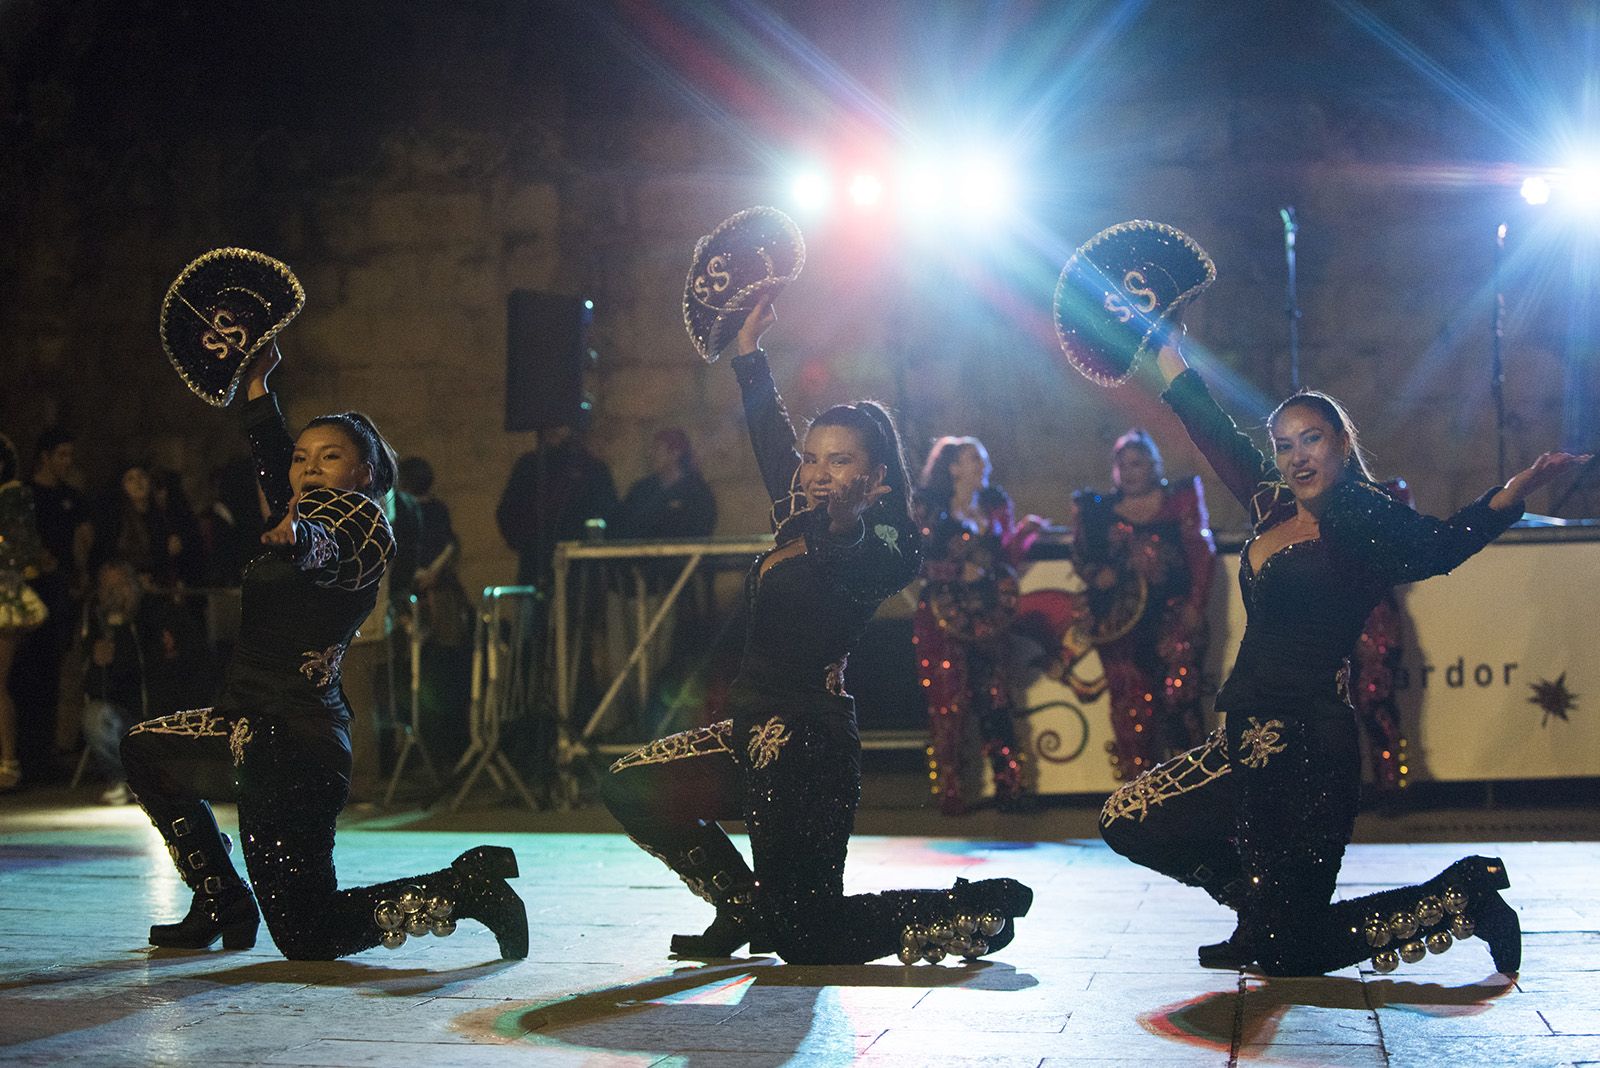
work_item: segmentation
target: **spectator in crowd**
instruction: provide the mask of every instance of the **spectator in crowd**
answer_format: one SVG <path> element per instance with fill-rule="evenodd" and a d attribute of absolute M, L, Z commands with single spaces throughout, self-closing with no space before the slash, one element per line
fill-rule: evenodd
<path fill-rule="evenodd" d="M 652 439 L 649 457 L 651 472 L 632 484 L 617 511 L 615 527 L 609 532 L 618 538 L 642 540 L 706 538 L 716 526 L 716 502 L 711 489 L 699 471 L 687 432 L 674 426 L 657 432 Z M 637 562 L 621 569 L 607 607 L 608 669 L 614 673 L 623 667 L 640 637 L 636 574 L 645 579 L 645 619 L 654 618 L 665 593 L 682 567 L 682 559 Z M 703 616 L 702 599 L 708 599 L 708 589 L 685 586 L 672 612 L 668 613 L 654 634 L 648 652 L 653 674 L 681 658 L 679 621 L 688 623 Z M 702 630 L 691 626 L 683 629 L 696 634 Z"/>
<path fill-rule="evenodd" d="M 164 554 L 158 554 L 157 584 L 165 588 L 179 585 L 189 588 L 200 588 L 206 584 L 207 565 L 200 525 L 193 506 L 177 472 L 164 468 L 153 468 L 150 474 L 152 486 L 152 505 L 159 518 L 159 525 L 167 532 Z"/>
<path fill-rule="evenodd" d="M 30 481 L 39 535 L 47 554 L 46 563 L 32 585 L 50 613 L 42 625 L 22 638 L 16 659 L 27 668 L 17 672 L 12 684 L 19 707 L 25 711 L 19 722 L 19 750 L 30 781 L 48 780 L 60 771 L 52 760 L 54 752 L 74 749 L 79 727 L 80 698 L 70 652 L 81 604 L 89 582 L 87 567 L 93 532 L 88 501 L 74 484 L 75 440 L 70 431 L 57 425 L 42 432 L 36 444 L 34 472 Z"/>
<path fill-rule="evenodd" d="M 541 431 L 540 446 L 517 459 L 498 506 L 495 518 L 504 540 L 519 555 L 518 582 L 547 588 L 551 574 L 554 545 L 559 541 L 583 539 L 589 519 L 611 520 L 618 504 L 615 486 L 609 467 L 587 449 L 580 434 L 567 427 Z"/>
<path fill-rule="evenodd" d="M 415 500 L 420 516 L 417 563 L 412 583 L 414 625 L 421 628 L 420 672 L 418 682 L 422 737 L 432 754 L 449 765 L 466 747 L 474 610 L 458 575 L 459 547 L 448 506 L 433 493 L 435 474 L 428 460 L 414 456 L 399 461 L 399 486 Z M 409 680 L 409 672 L 400 672 L 401 676 Z"/>
<path fill-rule="evenodd" d="M 20 458 L 9 439 L 0 433 L 0 792 L 17 788 L 24 774 L 19 761 L 16 731 L 16 710 L 9 684 L 20 638 L 44 623 L 47 609 L 29 584 L 49 564 L 35 525 L 31 488 L 20 481 Z"/>
<path fill-rule="evenodd" d="M 209 703 L 207 653 L 203 633 L 192 614 L 163 594 L 147 593 L 133 568 L 125 562 L 111 559 L 99 567 L 95 594 L 83 616 L 84 732 L 90 752 L 110 784 L 100 800 L 111 805 L 131 802 L 119 753 L 120 740 L 133 723 Z"/>
<path fill-rule="evenodd" d="M 90 567 L 97 571 L 100 564 L 112 559 L 120 559 L 129 563 L 143 579 L 154 584 L 164 556 L 173 553 L 174 547 L 167 537 L 159 510 L 155 506 L 149 463 L 137 460 L 123 466 L 102 501 L 96 519 L 90 559 Z"/>

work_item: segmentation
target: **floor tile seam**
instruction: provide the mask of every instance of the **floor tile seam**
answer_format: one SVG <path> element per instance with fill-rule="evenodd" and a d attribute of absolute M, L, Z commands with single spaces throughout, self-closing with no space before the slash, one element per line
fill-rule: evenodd
<path fill-rule="evenodd" d="M 1249 988 L 1249 981 L 1242 970 L 1238 975 L 1234 995 L 1232 1030 L 1227 1064 L 1228 1068 L 1237 1068 L 1241 1048 L 1244 1044 L 1242 1040 L 1244 1028 L 1245 1004 Z"/>
<path fill-rule="evenodd" d="M 1363 1001 L 1366 1005 L 1368 1014 L 1373 1023 L 1377 1039 L 1377 1045 L 1382 1063 L 1387 1066 L 1392 1060 L 1383 1026 L 1382 1013 L 1378 1011 L 1379 1006 L 1373 1005 L 1372 990 L 1367 973 L 1361 973 L 1360 979 Z"/>

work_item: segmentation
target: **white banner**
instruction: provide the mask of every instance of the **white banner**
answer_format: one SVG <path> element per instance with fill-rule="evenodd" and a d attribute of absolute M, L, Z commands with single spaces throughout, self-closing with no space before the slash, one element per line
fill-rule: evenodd
<path fill-rule="evenodd" d="M 1401 589 L 1405 650 L 1396 681 L 1413 780 L 1470 781 L 1591 776 L 1600 774 L 1600 621 L 1600 540 L 1515 540 L 1526 535 L 1515 532 L 1490 546 L 1452 573 Z M 1103 793 L 1115 788 L 1105 747 L 1111 737 L 1106 696 L 1081 703 L 1067 687 L 1045 677 L 1026 689 L 1027 728 L 1019 733 L 1035 765 L 1040 793 Z M 1233 660 L 1245 621 L 1237 584 L 1238 553 L 1224 553 L 1211 600 L 1212 639 L 1204 690 L 1209 700 Z M 1069 563 L 1043 560 L 1026 568 L 1021 590 L 1082 589 Z M 1100 674 L 1093 652 L 1077 666 L 1080 677 Z"/>

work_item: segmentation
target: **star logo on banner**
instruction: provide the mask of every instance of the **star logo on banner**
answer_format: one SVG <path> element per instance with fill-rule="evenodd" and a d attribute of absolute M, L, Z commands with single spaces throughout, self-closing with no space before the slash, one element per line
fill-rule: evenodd
<path fill-rule="evenodd" d="M 1531 684 L 1534 694 L 1528 702 L 1538 706 L 1545 712 L 1540 727 L 1547 727 L 1549 719 L 1552 715 L 1569 722 L 1568 711 L 1576 707 L 1576 695 L 1568 690 L 1565 681 L 1565 671 L 1553 682 L 1546 680 Z"/>

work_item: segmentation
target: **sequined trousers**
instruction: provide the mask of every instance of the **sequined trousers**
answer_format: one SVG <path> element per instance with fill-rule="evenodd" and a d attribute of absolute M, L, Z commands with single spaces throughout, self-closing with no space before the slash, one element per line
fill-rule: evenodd
<path fill-rule="evenodd" d="M 1186 884 L 1199 887 L 1240 914 L 1237 936 L 1265 973 L 1272 975 L 1319 975 L 1357 963 L 1389 943 L 1387 936 L 1376 943 L 1366 929 L 1401 914 L 1432 919 L 1403 938 L 1409 943 L 1450 928 L 1452 913 L 1435 915 L 1430 902 L 1457 888 L 1443 875 L 1424 883 L 1337 902 L 1332 900 L 1344 851 L 1350 839 L 1359 801 L 1360 749 L 1354 715 L 1346 708 L 1310 717 L 1228 714 L 1225 726 L 1196 749 L 1173 758 L 1113 793 L 1101 813 L 1101 834 L 1110 846 L 1125 857 Z"/>
<path fill-rule="evenodd" d="M 930 743 L 927 755 L 933 790 L 947 813 L 958 813 L 965 807 L 964 791 L 969 779 L 975 779 L 967 753 L 969 746 L 969 722 L 975 720 L 984 756 L 993 776 L 995 798 L 1003 805 L 1017 800 L 1026 790 L 1014 723 L 1015 708 L 1003 666 L 995 646 L 957 640 L 940 627 L 930 605 L 920 602 L 914 620 L 914 642 L 920 681 L 928 708 Z"/>
<path fill-rule="evenodd" d="M 785 961 L 798 964 L 857 964 L 896 954 L 905 927 L 944 918 L 951 900 L 945 891 L 909 890 L 846 896 L 842 884 L 848 846 L 860 797 L 860 742 L 849 698 L 818 697 L 819 710 L 772 715 L 748 714 L 660 739 L 619 759 L 602 779 L 602 798 L 634 842 L 671 867 L 697 895 L 718 906 L 753 904 L 764 937 Z M 748 864 L 716 821 L 745 819 L 753 864 Z"/>
<path fill-rule="evenodd" d="M 215 895 L 243 885 L 207 801 L 236 801 L 244 858 L 252 887 L 277 948 L 290 959 L 323 960 L 345 956 L 377 945 L 383 932 L 374 922 L 374 906 L 409 886 L 428 890 L 454 884 L 448 871 L 371 886 L 339 890 L 333 860 L 336 820 L 348 797 L 352 754 L 344 721 L 334 715 L 267 715 L 207 708 L 190 710 L 133 725 L 120 748 L 129 786 L 164 839 L 181 876 L 195 893 Z"/>

